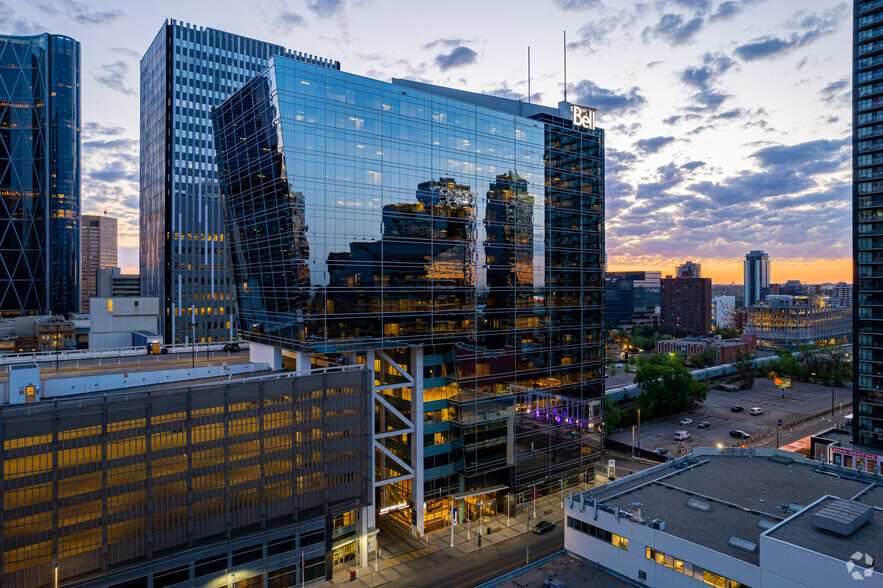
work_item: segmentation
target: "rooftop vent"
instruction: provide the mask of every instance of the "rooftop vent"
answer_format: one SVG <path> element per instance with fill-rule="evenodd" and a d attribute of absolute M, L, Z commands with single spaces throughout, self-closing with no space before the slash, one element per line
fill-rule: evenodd
<path fill-rule="evenodd" d="M 826 506 L 813 514 L 812 523 L 817 528 L 832 532 L 844 537 L 848 537 L 873 518 L 873 506 L 850 500 L 834 500 Z"/>
<path fill-rule="evenodd" d="M 734 536 L 729 539 L 728 544 L 739 549 L 749 552 L 755 552 L 757 549 L 757 545 L 754 543 Z"/>
<path fill-rule="evenodd" d="M 790 503 L 787 509 L 789 511 L 793 513 L 797 513 L 801 511 L 805 508 L 804 506 L 797 503 Z"/>
<path fill-rule="evenodd" d="M 694 499 L 690 499 L 686 505 L 690 507 L 707 513 L 710 509 L 710 504 Z"/>
<path fill-rule="evenodd" d="M 665 523 L 663 520 L 657 519 L 653 519 L 650 524 L 651 528 L 662 531 L 666 530 L 665 529 Z"/>
<path fill-rule="evenodd" d="M 773 527 L 776 523 L 770 521 L 764 520 L 759 520 L 758 525 L 761 529 L 766 530 L 767 530 Z"/>

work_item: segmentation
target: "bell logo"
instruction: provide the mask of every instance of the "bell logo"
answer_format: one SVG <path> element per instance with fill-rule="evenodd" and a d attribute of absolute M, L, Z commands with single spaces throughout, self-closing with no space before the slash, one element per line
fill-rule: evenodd
<path fill-rule="evenodd" d="M 846 563 L 846 567 L 847 571 L 854 580 L 861 580 L 871 578 L 874 571 L 874 561 L 871 555 L 856 551 Z"/>
<path fill-rule="evenodd" d="M 575 105 L 571 105 L 572 119 L 574 126 L 591 130 L 595 130 L 595 120 L 596 110 L 594 109 Z"/>

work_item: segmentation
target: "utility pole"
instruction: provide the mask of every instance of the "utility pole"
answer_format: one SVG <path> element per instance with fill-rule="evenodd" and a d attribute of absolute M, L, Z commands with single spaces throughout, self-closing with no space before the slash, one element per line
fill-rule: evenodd
<path fill-rule="evenodd" d="M 526 516 L 526 565 L 529 565 L 529 546 L 530 524 L 530 518 L 529 503 L 524 504 Z"/>
<path fill-rule="evenodd" d="M 195 369 L 195 355 L 196 347 L 195 324 L 196 322 L 195 307 L 191 306 L 191 319 L 192 347 L 192 368 Z"/>

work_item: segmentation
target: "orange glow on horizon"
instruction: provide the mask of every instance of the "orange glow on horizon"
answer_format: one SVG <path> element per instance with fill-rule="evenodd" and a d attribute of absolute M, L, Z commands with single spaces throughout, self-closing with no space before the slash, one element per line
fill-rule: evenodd
<path fill-rule="evenodd" d="M 771 283 L 784 283 L 790 280 L 797 280 L 809 284 L 845 282 L 853 283 L 853 262 L 851 258 L 833 259 L 790 259 L 786 260 L 776 259 L 771 256 L 770 265 Z M 713 284 L 742 284 L 744 279 L 743 259 L 702 259 L 692 258 L 693 263 L 700 263 L 702 276 L 712 278 Z M 688 259 L 676 260 L 657 258 L 648 258 L 645 260 L 629 260 L 621 263 L 611 260 L 608 265 L 607 271 L 625 271 L 656 270 L 661 271 L 663 277 L 668 275 L 675 276 L 675 267 L 682 264 Z"/>

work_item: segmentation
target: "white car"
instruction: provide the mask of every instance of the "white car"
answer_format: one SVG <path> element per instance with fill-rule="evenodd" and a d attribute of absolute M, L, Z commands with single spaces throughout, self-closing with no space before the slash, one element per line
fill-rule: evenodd
<path fill-rule="evenodd" d="M 683 425 L 689 425 L 693 423 L 692 419 L 688 418 L 684 418 L 680 420 L 680 424 Z"/>
<path fill-rule="evenodd" d="M 680 430 L 675 432 L 674 437 L 675 440 L 685 440 L 690 438 L 691 437 L 690 433 L 684 430 Z"/>
<path fill-rule="evenodd" d="M 750 415 L 759 415 L 764 413 L 763 409 L 759 407 L 754 407 L 749 410 Z"/>

